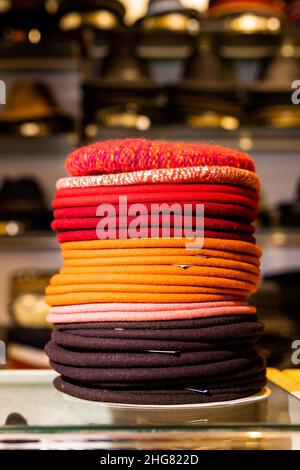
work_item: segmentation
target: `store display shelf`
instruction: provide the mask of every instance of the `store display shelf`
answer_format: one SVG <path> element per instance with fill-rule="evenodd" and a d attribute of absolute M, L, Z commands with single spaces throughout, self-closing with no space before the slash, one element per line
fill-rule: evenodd
<path fill-rule="evenodd" d="M 268 35 L 272 38 L 283 34 L 288 36 L 292 36 L 300 39 L 300 31 L 297 25 L 283 24 L 277 29 L 266 31 L 257 32 L 253 31 L 249 31 L 243 32 L 242 30 L 238 30 L 232 29 L 231 25 L 227 18 L 223 19 L 222 18 L 213 20 L 214 19 L 206 19 L 202 18 L 200 24 L 200 29 L 199 34 L 200 38 L 203 33 L 205 34 L 210 33 L 213 35 L 217 33 L 227 33 L 231 35 L 235 34 L 237 35 L 244 34 L 248 36 L 253 36 Z M 195 28 L 194 36 L 197 37 L 197 28 Z M 135 28 L 133 28 L 133 32 L 137 32 Z"/>
<path fill-rule="evenodd" d="M 233 34 L 234 30 L 230 29 L 230 24 L 227 19 L 214 19 L 216 20 L 208 19 L 202 19 L 201 24 L 201 32 L 209 32 L 213 33 L 222 32 L 227 32 Z M 299 29 L 296 25 L 292 25 L 287 23 L 282 25 L 279 30 L 269 31 L 270 36 L 275 36 L 279 34 L 283 33 L 291 35 L 292 34 L 300 38 L 300 33 Z M 258 35 L 263 33 L 248 32 L 244 34 Z M 268 34 L 267 32 L 263 34 Z"/>
<path fill-rule="evenodd" d="M 64 72 L 69 71 L 74 71 L 78 70 L 79 66 L 78 59 L 71 57 L 4 57 L 2 56 L 0 60 L 0 70 L 3 71 L 35 70 L 52 71 L 50 70 L 58 71 L 60 70 Z"/>
<path fill-rule="evenodd" d="M 106 403 L 91 402 L 70 397 L 56 391 L 52 384 L 55 372 L 45 371 L 0 371 L 0 400 L 3 405 L 0 411 L 0 449 L 107 449 L 183 449 L 187 450 L 216 449 L 222 450 L 237 449 L 241 450 L 280 449 L 299 449 L 300 443 L 299 399 L 281 384 L 288 381 L 281 372 L 275 371 L 281 381 L 270 379 L 268 385 L 270 395 L 266 399 L 240 404 L 226 403 L 218 406 L 200 407 L 179 407 L 175 410 L 165 407 L 150 409 L 145 407 L 135 408 Z M 16 426 L 8 426 L 4 424 L 8 416 L 17 412 L 28 424 Z M 293 381 L 294 390 L 298 387 Z"/>
<path fill-rule="evenodd" d="M 200 128 L 201 129 L 178 124 L 172 125 L 162 125 L 154 126 L 147 130 L 142 131 L 137 129 L 115 128 L 110 128 L 106 127 L 100 128 L 98 133 L 92 140 L 103 140 L 119 138 L 137 137 L 141 138 L 192 141 L 204 141 L 218 144 L 253 152 L 262 153 L 296 153 L 300 146 L 300 138 L 299 129 L 279 129 L 270 127 L 250 128 L 243 128 L 233 131 L 229 131 L 222 129 Z M 17 153 L 22 146 L 22 156 L 27 149 L 33 157 L 36 153 L 37 157 L 53 148 L 57 150 L 57 146 L 63 142 L 68 145 L 80 145 L 80 136 L 75 133 L 62 133 L 51 136 L 36 137 L 9 135 L 0 135 L 0 143 L 3 156 L 7 156 L 7 153 Z"/>
<path fill-rule="evenodd" d="M 48 233 L 38 233 L 37 233 L 13 237 L 5 236 L 0 238 L 0 251 L 5 251 L 9 250 L 16 251 L 48 251 L 50 250 L 59 251 L 59 245 L 55 238 L 54 234 Z M 256 233 L 256 237 L 259 244 L 263 247 L 265 246 L 278 248 L 283 247 L 289 247 L 300 248 L 300 229 L 275 228 L 277 229 L 258 229 Z"/>
<path fill-rule="evenodd" d="M 56 71 L 60 70 L 64 71 L 75 70 L 80 66 L 79 60 L 76 54 L 76 50 L 72 42 L 67 42 L 57 38 L 52 38 L 48 41 L 42 41 L 37 44 L 33 44 L 29 42 L 12 44 L 1 41 L 0 44 L 0 70 L 12 71 L 33 70 L 43 71 L 52 70 Z"/>
<path fill-rule="evenodd" d="M 33 235 L 28 235 L 12 237 L 7 236 L 3 237 L 0 237 L 0 251 L 10 251 L 14 252 L 19 251 L 59 251 L 59 246 L 54 235 L 47 233 L 43 234 L 37 233 Z"/>
<path fill-rule="evenodd" d="M 59 45 L 53 44 L 48 45 L 42 44 L 31 47 L 31 44 L 23 49 L 21 45 L 14 46 L 0 45 L 0 70 L 10 71 L 23 70 L 43 70 L 66 71 L 81 70 L 90 59 L 86 57 L 81 60 L 77 53 L 77 49 L 73 43 L 62 43 L 60 40 Z M 172 59 L 177 58 L 185 59 L 189 57 L 192 51 L 192 41 L 190 44 L 178 45 L 151 45 L 142 43 L 137 45 L 137 54 L 145 58 L 161 58 Z M 237 42 L 236 46 L 239 47 L 239 39 L 241 32 L 230 30 L 228 21 L 218 20 L 214 21 L 210 20 L 202 20 L 200 27 L 199 40 L 207 35 L 216 36 L 223 34 L 231 36 L 237 35 Z M 283 35 L 294 40 L 295 54 L 300 57 L 300 30 L 296 27 L 282 27 L 281 29 L 269 32 L 271 50 L 275 52 L 277 43 Z M 107 55 L 108 50 L 107 45 L 100 43 L 94 46 L 94 54 L 96 59 L 100 60 Z M 251 33 L 252 36 L 261 36 L 261 33 Z M 134 35 L 136 31 L 134 27 L 132 31 Z M 263 34 L 268 37 L 268 32 Z M 194 38 L 199 37 L 195 34 Z M 249 36 L 248 32 L 245 36 Z"/>
<path fill-rule="evenodd" d="M 0 146 L 1 150 L 0 157 L 5 159 L 9 156 L 20 156 L 20 158 L 24 158 L 26 156 L 41 158 L 44 156 L 55 155 L 61 156 L 66 154 L 70 151 L 70 146 L 78 145 L 78 135 L 74 132 L 71 133 L 64 132 L 53 135 L 43 136 L 26 136 L 11 134 L 13 135 L 0 135 Z"/>
<path fill-rule="evenodd" d="M 147 130 L 142 131 L 135 129 L 113 128 L 102 127 L 92 140 L 104 140 L 117 138 L 136 137 L 143 137 L 151 139 L 160 139 L 192 141 L 204 141 L 209 142 L 253 152 L 260 153 L 295 153 L 300 147 L 300 136 L 299 129 L 280 129 L 269 127 L 252 128 L 248 127 L 239 128 L 239 130 L 229 131 L 223 129 L 197 128 L 176 124 L 178 125 L 168 125 L 154 126 Z"/>
<path fill-rule="evenodd" d="M 122 128 L 110 128 L 106 127 L 100 128 L 97 134 L 90 141 L 114 139 L 118 138 L 141 138 L 175 140 L 192 141 L 203 141 L 236 148 L 254 153 L 275 154 L 298 153 L 297 151 L 300 147 L 300 136 L 299 129 L 277 129 L 269 127 L 251 128 L 242 128 L 238 130 L 230 131 L 222 129 L 200 128 L 193 128 L 188 126 L 177 124 L 172 125 L 162 125 L 154 126 L 147 130 L 143 130 Z M 22 157 L 27 154 L 40 157 L 45 154 L 49 155 L 52 149 L 58 156 L 61 150 L 62 154 L 67 153 L 71 146 L 80 145 L 80 139 L 79 134 L 75 133 L 63 133 L 50 136 L 41 137 L 13 135 L 0 135 L 1 156 L 6 157 L 13 154 L 15 156 L 19 154 Z"/>
<path fill-rule="evenodd" d="M 300 248 L 300 228 L 285 228 L 268 229 L 258 229 L 256 236 L 258 244 L 263 247 L 265 246 L 277 248 L 285 247 L 290 248 Z"/>

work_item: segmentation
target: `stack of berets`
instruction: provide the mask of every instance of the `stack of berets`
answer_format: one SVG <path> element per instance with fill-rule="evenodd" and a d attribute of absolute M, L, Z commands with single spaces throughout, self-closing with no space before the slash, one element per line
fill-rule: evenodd
<path fill-rule="evenodd" d="M 52 277 L 46 299 L 51 307 L 48 319 L 54 326 L 52 339 L 46 348 L 52 367 L 61 375 L 53 382 L 58 390 L 79 398 L 114 403 L 169 405 L 226 401 L 246 397 L 260 392 L 266 383 L 265 364 L 255 350 L 255 344 L 264 328 L 257 318 L 255 308 L 247 304 L 246 298 L 255 291 L 259 281 L 261 249 L 255 243 L 253 223 L 257 214 L 260 184 L 252 159 L 242 152 L 211 145 L 129 139 L 95 143 L 73 151 L 66 160 L 66 169 L 71 176 L 57 181 L 53 228 L 61 245 L 64 264 L 59 273 Z M 185 224 L 180 224 L 183 209 L 189 208 L 189 224 L 198 227 L 198 206 L 204 205 L 204 245 L 193 244 L 199 239 L 186 238 Z M 105 234 L 102 225 L 108 214 L 111 222 Z M 173 207 L 174 212 L 167 224 L 164 215 Z M 164 204 L 161 214 L 157 204 Z M 127 199 L 127 215 L 123 210 Z M 171 230 L 166 237 L 166 228 Z"/>

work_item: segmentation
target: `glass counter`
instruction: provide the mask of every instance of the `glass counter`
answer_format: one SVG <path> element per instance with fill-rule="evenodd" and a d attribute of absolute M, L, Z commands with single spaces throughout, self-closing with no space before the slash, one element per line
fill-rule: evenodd
<path fill-rule="evenodd" d="M 59 449 L 143 449 L 169 450 L 232 449 L 300 449 L 300 399 L 268 380 L 269 396 L 255 401 L 218 406 L 163 408 L 133 408 L 86 401 L 73 398 L 56 391 L 52 384 L 55 373 L 51 371 L 4 371 L 0 372 L 0 449 Z"/>

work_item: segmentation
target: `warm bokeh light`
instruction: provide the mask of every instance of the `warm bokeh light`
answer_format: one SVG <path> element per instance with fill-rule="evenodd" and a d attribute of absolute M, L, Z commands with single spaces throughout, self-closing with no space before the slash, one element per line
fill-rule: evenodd
<path fill-rule="evenodd" d="M 249 136 L 242 136 L 239 141 L 239 146 L 241 150 L 246 151 L 250 151 L 253 147 L 253 141 L 251 137 Z"/>
<path fill-rule="evenodd" d="M 287 58 L 292 57 L 295 55 L 296 51 L 294 44 L 290 43 L 286 42 L 288 43 L 283 44 L 281 48 L 281 52 L 282 56 Z"/>
<path fill-rule="evenodd" d="M 22 135 L 27 136 L 31 136 L 29 137 L 36 136 L 38 133 L 40 128 L 38 124 L 33 122 L 25 122 L 27 123 L 23 123 L 20 127 L 20 131 Z"/>
<path fill-rule="evenodd" d="M 0 13 L 3 13 L 9 10 L 11 6 L 11 0 L 0 0 Z"/>
<path fill-rule="evenodd" d="M 229 130 L 236 130 L 239 126 L 239 120 L 236 118 L 232 116 L 224 116 L 221 120 L 221 125 L 224 129 Z"/>
<path fill-rule="evenodd" d="M 281 24 L 278 18 L 274 17 L 270 18 L 266 18 L 251 14 L 245 14 L 230 21 L 230 28 L 236 31 L 246 33 L 254 33 L 260 31 L 266 31 L 275 32 L 280 29 Z"/>
<path fill-rule="evenodd" d="M 38 44 L 40 42 L 41 38 L 41 34 L 39 30 L 37 29 L 31 29 L 28 34 L 29 41 L 33 44 Z"/>

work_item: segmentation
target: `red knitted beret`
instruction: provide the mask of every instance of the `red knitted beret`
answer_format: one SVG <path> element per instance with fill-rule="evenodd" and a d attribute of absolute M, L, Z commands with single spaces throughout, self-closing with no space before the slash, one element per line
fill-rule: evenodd
<path fill-rule="evenodd" d="M 250 156 L 240 151 L 214 145 L 178 142 L 149 141 L 142 139 L 125 139 L 123 140 L 114 140 L 103 142 L 97 142 L 88 146 L 82 147 L 75 150 L 67 157 L 65 165 L 68 173 L 72 176 L 80 176 L 98 174 L 122 173 L 145 170 L 168 168 L 177 168 L 199 166 L 225 166 L 255 171 L 255 165 Z"/>

